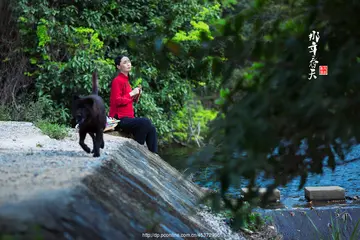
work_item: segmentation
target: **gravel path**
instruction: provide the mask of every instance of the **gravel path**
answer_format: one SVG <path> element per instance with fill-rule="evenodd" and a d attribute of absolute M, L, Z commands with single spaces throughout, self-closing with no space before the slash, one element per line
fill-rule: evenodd
<path fill-rule="evenodd" d="M 88 154 L 82 150 L 78 143 L 78 135 L 74 129 L 69 129 L 69 134 L 65 139 L 61 140 L 52 139 L 43 133 L 31 123 L 25 122 L 4 122 L 0 121 L 0 162 L 1 166 L 0 171 L 0 202 L 15 201 L 30 197 L 40 191 L 46 191 L 58 189 L 73 185 L 76 179 L 82 178 L 92 172 L 94 165 L 100 165 L 102 161 L 111 150 L 119 148 L 130 139 L 113 136 L 108 134 L 104 134 L 105 148 L 101 150 L 101 156 L 93 159 L 92 154 Z M 92 149 L 92 140 L 89 135 L 84 142 Z"/>
<path fill-rule="evenodd" d="M 84 152 L 81 148 L 78 143 L 78 133 L 73 129 L 69 129 L 69 135 L 65 139 L 61 140 L 52 139 L 48 136 L 43 134 L 40 130 L 31 123 L 27 122 L 10 122 L 0 121 L 0 150 L 9 150 L 11 149 L 24 150 L 43 150 L 76 151 L 84 153 L 84 156 L 92 156 Z M 125 138 L 121 138 L 107 134 L 104 134 L 105 146 L 104 150 L 101 149 L 101 152 L 112 150 L 128 140 Z M 92 142 L 91 138 L 88 134 L 85 141 L 88 146 L 92 149 Z"/>

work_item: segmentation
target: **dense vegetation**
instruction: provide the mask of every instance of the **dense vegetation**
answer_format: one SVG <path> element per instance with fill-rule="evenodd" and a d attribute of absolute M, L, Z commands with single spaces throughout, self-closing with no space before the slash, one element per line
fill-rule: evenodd
<path fill-rule="evenodd" d="M 270 180 L 269 190 L 278 186 L 284 186 L 294 178 L 300 177 L 299 188 L 303 187 L 309 174 L 322 174 L 325 167 L 335 170 L 337 163 L 343 159 L 350 146 L 358 143 L 360 135 L 359 112 L 360 97 L 358 93 L 360 88 L 359 67 L 359 37 L 355 24 L 359 18 L 360 2 L 310 0 L 306 1 L 262 1 L 258 0 L 220 21 L 212 43 L 216 47 L 216 38 L 224 41 L 224 55 L 215 57 L 226 57 L 227 61 L 215 61 L 213 67 L 215 76 L 222 75 L 222 86 L 230 86 L 223 99 L 220 113 L 211 126 L 213 143 L 204 150 L 201 159 L 206 159 L 207 164 L 215 164 L 221 166 L 216 173 L 216 179 L 221 182 L 220 194 L 214 196 L 214 206 L 219 206 L 219 197 L 225 195 L 230 185 L 236 188 L 245 183 L 251 189 L 257 189 L 259 176 Z M 317 46 L 316 59 L 318 63 L 316 69 L 317 78 L 309 80 L 310 66 L 312 55 L 308 47 L 312 44 L 309 36 L 312 31 L 318 31 L 320 36 Z M 226 201 L 228 207 L 241 218 L 243 211 L 250 209 L 246 203 L 257 204 L 254 192 L 250 192 L 234 205 L 230 201 Z M 319 75 L 319 65 L 326 65 L 329 67 L 327 76 Z M 208 56 L 212 53 L 205 48 L 204 55 Z"/>
<path fill-rule="evenodd" d="M 195 57 L 180 57 L 170 53 L 164 55 L 171 67 L 165 71 L 156 65 L 160 61 L 154 51 L 164 43 L 169 42 L 168 47 L 172 48 L 171 41 L 178 43 L 189 52 L 200 45 L 200 33 L 204 32 L 211 38 L 208 22 L 220 16 L 220 5 L 216 3 L 203 5 L 197 0 L 179 2 L 154 0 L 150 1 L 139 0 L 135 1 L 70 1 L 25 0 L 23 1 L 8 1 L 3 4 L 3 25 L 1 37 L 5 40 L 2 45 L 1 85 L 3 90 L 1 97 L 2 118 L 36 121 L 46 118 L 49 122 L 68 125 L 71 123 L 70 108 L 73 94 L 88 94 L 91 90 L 91 74 L 96 68 L 99 72 L 100 93 L 108 106 L 110 89 L 108 85 L 116 74 L 114 58 L 121 54 L 129 55 L 134 67 L 131 78 L 134 86 L 142 84 L 144 93 L 140 102 L 135 109 L 137 116 L 145 116 L 151 119 L 156 126 L 163 143 L 175 140 L 185 143 L 197 142 L 202 145 L 201 140 L 207 129 L 206 123 L 215 117 L 217 111 L 204 107 L 198 99 L 206 94 L 215 92 L 219 82 L 214 81 L 208 68 L 196 69 L 194 63 Z M 189 109 L 191 118 L 184 117 Z M 200 130 L 196 130 L 199 122 Z"/>
<path fill-rule="evenodd" d="M 4 21 L 1 22 L 1 37 L 8 41 L 1 45 L 1 103 L 8 109 L 16 109 L 1 115 L 13 118 L 32 118 L 25 110 L 44 106 L 41 118 L 51 117 L 48 121 L 69 124 L 69 100 L 74 91 L 85 94 L 90 91 L 90 74 L 96 67 L 99 71 L 102 97 L 107 100 L 109 92 L 108 83 L 115 73 L 111 58 L 122 53 L 128 54 L 134 62 L 133 84 L 141 83 L 145 89 L 145 93 L 136 109 L 138 115 L 146 115 L 154 121 L 163 139 L 193 140 L 201 145 L 202 138 L 198 133 L 205 129 L 205 123 L 217 116 L 212 123 L 207 145 L 199 158 L 207 163 L 221 166 L 215 176 L 221 183 L 220 193 L 213 196 L 215 210 L 222 196 L 228 206 L 241 221 L 243 210 L 249 210 L 254 203 L 252 190 L 235 205 L 226 200 L 225 195 L 230 185 L 237 187 L 246 183 L 250 189 L 257 186 L 257 180 L 260 175 L 273 181 L 269 189 L 285 184 L 296 177 L 301 176 L 300 188 L 304 185 L 308 175 L 312 173 L 321 174 L 324 167 L 335 169 L 337 156 L 343 158 L 345 150 L 360 137 L 359 117 L 360 84 L 358 76 L 359 62 L 358 31 L 356 25 L 359 18 L 360 2 L 352 1 L 301 0 L 265 1 L 196 1 L 144 0 L 122 1 L 69 1 L 21 0 L 9 8 L 2 6 L 3 16 L 12 16 L 8 31 L 3 31 Z M 308 81 L 310 69 L 309 34 L 314 30 L 320 33 L 316 57 L 320 65 L 329 65 L 329 74 Z M 35 102 L 29 107 L 22 107 L 29 103 L 28 98 Z M 36 93 L 30 99 L 28 93 Z"/>

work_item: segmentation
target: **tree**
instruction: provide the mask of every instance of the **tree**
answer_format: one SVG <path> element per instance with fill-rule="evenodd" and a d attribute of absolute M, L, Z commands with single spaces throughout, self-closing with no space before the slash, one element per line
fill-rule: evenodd
<path fill-rule="evenodd" d="M 105 1 L 67 1 L 23 0 L 14 4 L 14 15 L 22 42 L 18 50 L 25 53 L 30 67 L 23 73 L 32 79 L 35 84 L 36 97 L 43 100 L 52 106 L 45 116 L 53 116 L 53 121 L 69 124 L 70 116 L 71 94 L 88 94 L 91 90 L 91 74 L 95 67 L 99 72 L 100 94 L 108 104 L 109 92 L 109 83 L 116 74 L 113 59 L 120 54 L 129 55 L 134 65 L 134 72 L 132 76 L 132 85 L 142 84 L 144 91 L 140 104 L 136 105 L 135 111 L 138 116 L 148 116 L 156 126 L 161 139 L 170 140 L 172 136 L 173 122 L 177 112 L 183 109 L 185 102 L 192 97 L 193 88 L 197 87 L 195 79 L 204 82 L 210 82 L 211 75 L 209 71 L 196 71 L 192 57 L 184 58 L 177 54 L 176 49 L 163 55 L 171 67 L 164 70 L 159 63 L 159 58 L 153 47 L 162 46 L 163 38 L 168 48 L 175 46 L 170 40 L 177 37 L 181 33 L 192 33 L 196 35 L 207 27 L 206 22 L 219 15 L 219 8 L 212 8 L 213 4 L 204 5 L 197 0 L 184 1 L 158 0 L 145 1 L 141 0 L 129 1 L 119 1 L 113 0 Z M 189 41 L 182 41 L 181 45 L 188 49 L 198 48 L 199 40 L 190 39 Z"/>
<path fill-rule="evenodd" d="M 229 208 L 241 216 L 241 211 L 245 209 L 245 203 L 258 204 L 254 200 L 255 193 L 251 191 L 234 206 L 225 196 L 230 186 L 239 187 L 245 185 L 251 189 L 258 187 L 257 179 L 260 175 L 272 181 L 268 191 L 278 186 L 285 186 L 291 179 L 301 176 L 299 188 L 303 187 L 309 174 L 321 174 L 325 166 L 335 170 L 337 158 L 343 159 L 350 146 L 357 143 L 360 136 L 359 117 L 360 89 L 358 35 L 359 31 L 356 27 L 359 17 L 358 12 L 360 3 L 356 2 L 311 0 L 305 1 L 281 1 L 279 14 L 268 17 L 275 7 L 271 1 L 257 0 L 240 11 L 221 20 L 217 26 L 217 34 L 214 38 L 223 40 L 223 56 L 213 55 L 213 64 L 214 74 L 223 77 L 222 86 L 230 86 L 228 94 L 224 94 L 220 113 L 212 125 L 212 145 L 206 148 L 201 156 L 207 163 L 221 166 L 216 173 L 217 180 L 221 182 L 220 195 L 214 194 L 214 207 L 219 206 L 219 196 L 223 198 Z M 317 72 L 317 78 L 309 81 L 310 63 L 312 56 L 309 52 L 309 34 L 313 31 L 320 33 L 316 56 L 319 63 L 316 67 L 316 72 L 321 64 L 329 67 L 328 76 L 322 76 Z M 211 46 L 203 50 L 203 54 L 208 55 L 217 42 L 208 42 Z"/>

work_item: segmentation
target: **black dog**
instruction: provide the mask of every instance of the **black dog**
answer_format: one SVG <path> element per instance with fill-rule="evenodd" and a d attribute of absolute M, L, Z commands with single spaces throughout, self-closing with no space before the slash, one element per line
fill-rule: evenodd
<path fill-rule="evenodd" d="M 73 117 L 74 117 L 79 128 L 79 143 L 85 152 L 90 153 L 90 148 L 86 145 L 84 141 L 87 133 L 92 137 L 93 143 L 93 148 L 92 152 L 94 157 L 100 157 L 100 148 L 104 148 L 103 132 L 106 126 L 106 115 L 105 106 L 102 98 L 98 94 L 98 82 L 97 73 L 94 71 L 92 75 L 92 94 L 84 97 L 75 96 L 73 97 L 72 112 Z"/>

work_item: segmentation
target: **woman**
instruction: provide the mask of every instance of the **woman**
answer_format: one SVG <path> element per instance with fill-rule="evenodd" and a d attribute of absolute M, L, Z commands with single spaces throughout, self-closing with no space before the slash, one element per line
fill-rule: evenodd
<path fill-rule="evenodd" d="M 137 87 L 132 90 L 129 81 L 129 73 L 131 70 L 131 63 L 128 57 L 124 56 L 118 56 L 115 60 L 115 66 L 120 72 L 113 80 L 111 84 L 109 117 L 116 118 L 120 121 L 117 127 L 123 130 L 124 132 L 133 134 L 135 139 L 138 143 L 143 145 L 145 141 L 149 150 L 154 153 L 158 153 L 157 138 L 157 133 L 155 127 L 148 118 L 135 118 L 134 113 L 133 102 L 138 100 L 141 93 L 141 89 Z"/>

